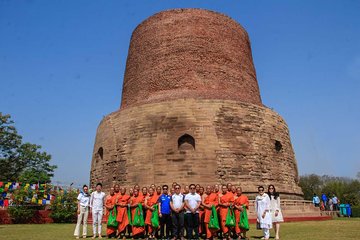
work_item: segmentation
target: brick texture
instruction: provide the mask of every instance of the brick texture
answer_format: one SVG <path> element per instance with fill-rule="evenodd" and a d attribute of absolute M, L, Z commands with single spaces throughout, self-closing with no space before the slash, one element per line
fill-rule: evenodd
<path fill-rule="evenodd" d="M 194 183 L 207 184 L 220 184 L 230 182 L 242 186 L 246 194 L 255 194 L 259 185 L 274 184 L 285 198 L 302 199 L 302 193 L 298 183 L 298 170 L 286 123 L 277 113 L 262 105 L 251 54 L 250 42 L 246 31 L 237 23 L 228 17 L 214 12 L 196 9 L 180 9 L 161 12 L 147 19 L 136 28 L 132 36 L 127 63 L 123 89 L 121 108 L 105 117 L 101 122 L 97 130 L 90 173 L 91 184 L 102 181 L 106 190 L 115 182 L 128 186 L 172 183 L 174 181 L 184 184 Z"/>
<path fill-rule="evenodd" d="M 188 97 L 194 98 L 239 100 L 261 105 L 259 90 L 253 63 L 249 38 L 247 32 L 237 22 L 226 16 L 214 12 L 196 9 L 180 9 L 161 12 L 149 18 L 139 25 L 133 33 L 131 40 L 124 79 L 122 100 L 121 107 L 126 107 L 138 104 Z"/>

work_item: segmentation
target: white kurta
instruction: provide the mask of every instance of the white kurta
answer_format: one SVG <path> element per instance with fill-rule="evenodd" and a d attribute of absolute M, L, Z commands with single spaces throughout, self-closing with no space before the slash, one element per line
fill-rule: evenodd
<path fill-rule="evenodd" d="M 269 197 L 265 192 L 262 196 L 258 195 L 255 200 L 255 206 L 257 217 L 258 220 L 262 229 L 268 229 L 272 228 L 272 220 L 270 212 L 270 199 Z M 263 219 L 262 216 L 265 211 L 265 216 Z"/>
<path fill-rule="evenodd" d="M 271 195 L 270 206 L 270 210 L 273 224 L 275 222 L 283 222 L 283 216 L 281 210 L 280 203 L 280 199 L 279 195 L 275 201 L 275 199 L 273 195 Z M 278 215 L 276 217 L 275 215 L 276 211 L 278 211 Z"/>

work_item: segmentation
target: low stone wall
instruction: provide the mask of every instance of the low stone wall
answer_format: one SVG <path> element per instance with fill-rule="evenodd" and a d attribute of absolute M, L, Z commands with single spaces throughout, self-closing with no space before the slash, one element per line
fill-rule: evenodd
<path fill-rule="evenodd" d="M 37 210 L 34 215 L 32 219 L 28 222 L 30 223 L 39 224 L 49 223 L 53 223 L 53 221 L 51 217 L 50 216 L 51 211 L 49 210 Z M 13 223 L 10 215 L 7 209 L 1 209 L 0 212 L 0 224 L 11 224 Z"/>

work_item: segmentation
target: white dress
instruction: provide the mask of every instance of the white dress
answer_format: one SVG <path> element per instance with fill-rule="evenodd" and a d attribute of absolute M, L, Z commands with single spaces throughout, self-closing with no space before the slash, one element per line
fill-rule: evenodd
<path fill-rule="evenodd" d="M 280 222 L 284 222 L 284 221 L 280 205 L 280 199 L 279 195 L 275 201 L 275 199 L 273 195 L 271 195 L 270 198 L 271 198 L 270 203 L 270 209 L 272 220 L 273 223 Z M 278 209 L 278 214 L 279 215 L 275 216 L 275 213 Z"/>
<path fill-rule="evenodd" d="M 258 195 L 255 200 L 255 206 L 257 217 L 258 221 L 259 219 L 260 227 L 263 229 L 271 229 L 272 227 L 272 221 L 270 211 L 270 199 L 269 197 L 265 192 L 262 196 Z M 266 217 L 262 218 L 262 214 L 266 211 L 265 216 Z"/>

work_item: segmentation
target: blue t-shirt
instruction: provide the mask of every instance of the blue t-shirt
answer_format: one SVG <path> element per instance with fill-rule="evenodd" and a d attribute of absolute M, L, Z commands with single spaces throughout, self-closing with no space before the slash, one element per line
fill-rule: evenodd
<path fill-rule="evenodd" d="M 161 214 L 169 214 L 171 213 L 170 204 L 171 197 L 172 196 L 163 194 L 159 197 L 158 202 L 161 203 Z"/>

